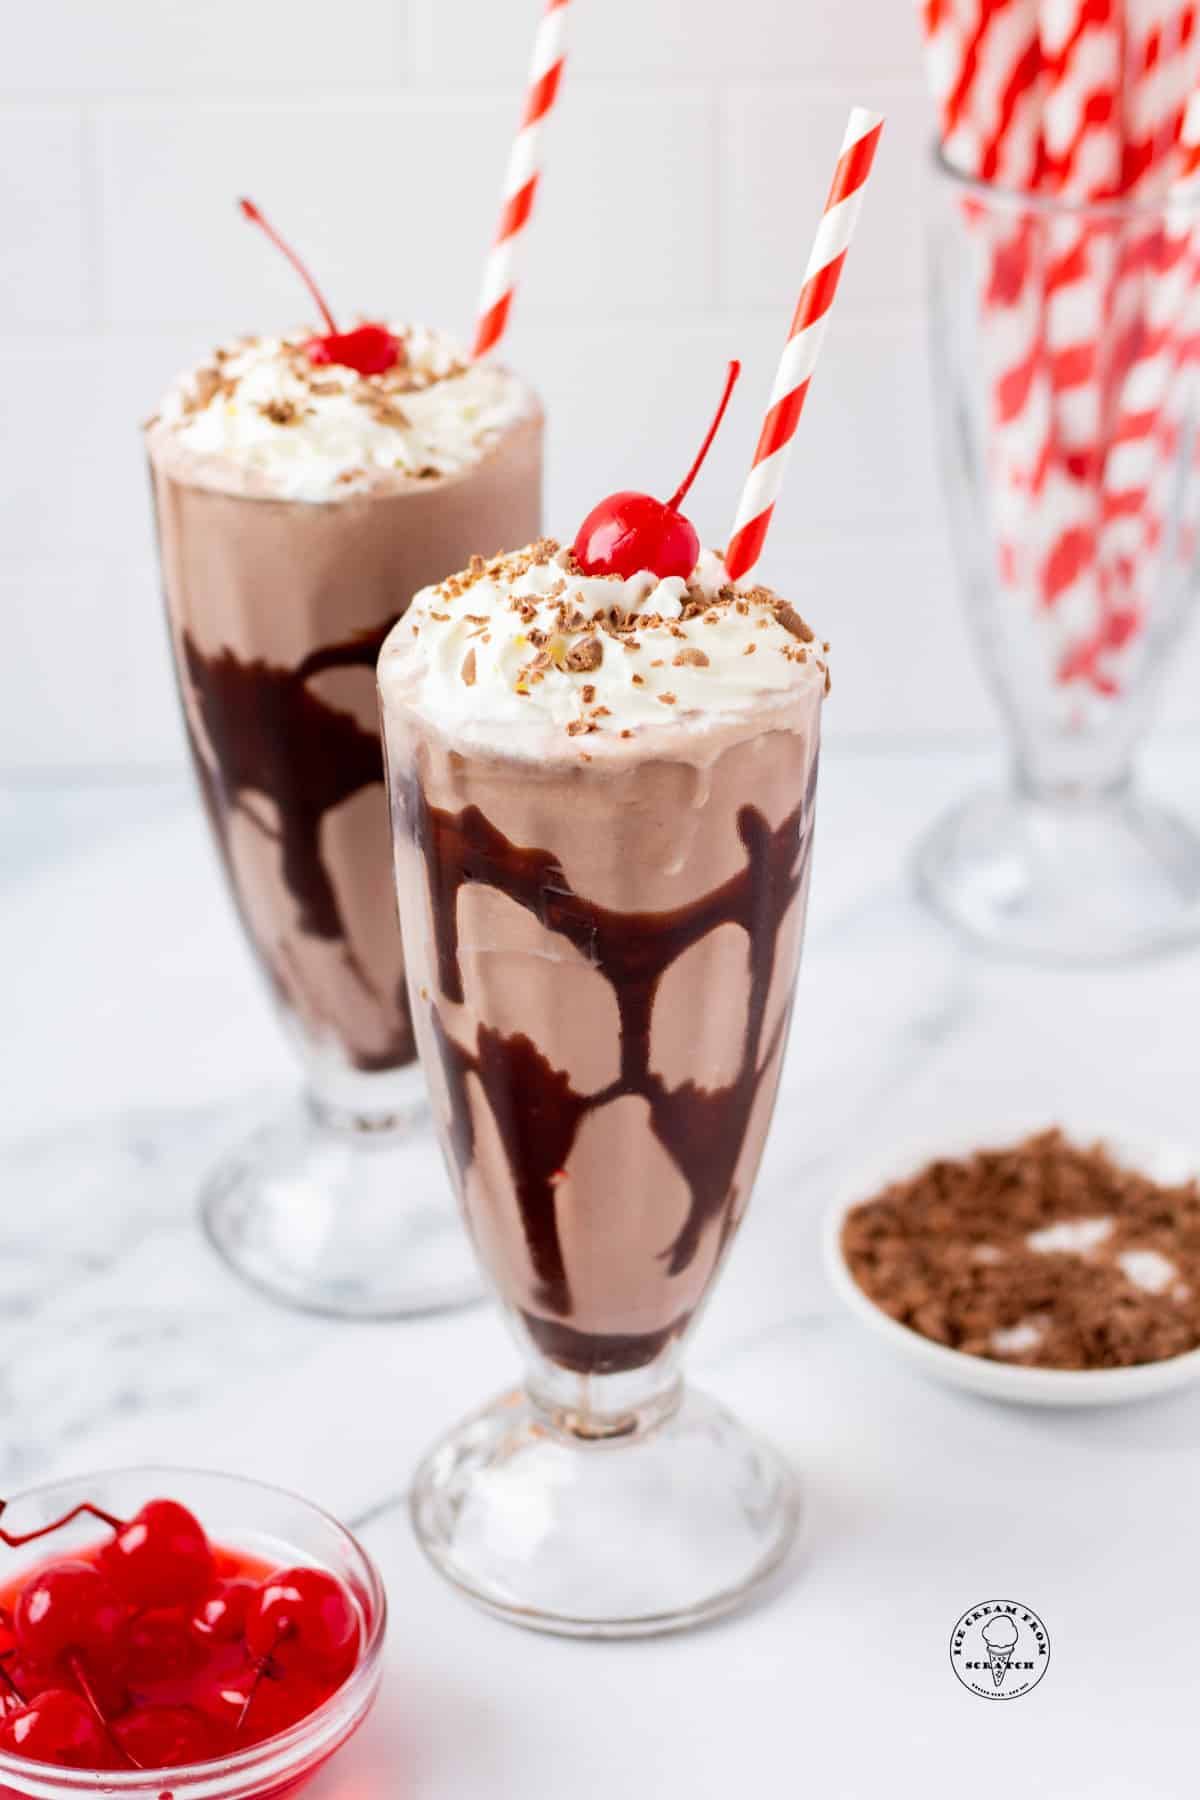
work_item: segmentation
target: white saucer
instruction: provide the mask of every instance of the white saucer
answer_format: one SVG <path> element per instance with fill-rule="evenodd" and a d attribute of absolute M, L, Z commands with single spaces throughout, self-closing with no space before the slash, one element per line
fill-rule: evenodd
<path fill-rule="evenodd" d="M 1123 1403 L 1163 1394 L 1200 1379 L 1200 1348 L 1159 1362 L 1109 1370 L 1076 1371 L 1035 1368 L 986 1359 L 939 1345 L 891 1318 L 870 1299 L 851 1274 L 841 1246 L 841 1228 L 847 1212 L 891 1183 L 910 1177 L 935 1158 L 965 1156 L 979 1148 L 1013 1143 L 1043 1123 L 1014 1129 L 984 1129 L 908 1145 L 857 1168 L 841 1188 L 827 1214 L 823 1234 L 824 1262 L 833 1289 L 850 1311 L 896 1353 L 925 1374 L 971 1392 L 1004 1402 L 1065 1407 Z M 1200 1173 L 1200 1154 L 1170 1145 L 1064 1121 L 1063 1129 L 1073 1142 L 1087 1145 L 1101 1140 L 1115 1160 L 1171 1185 Z"/>

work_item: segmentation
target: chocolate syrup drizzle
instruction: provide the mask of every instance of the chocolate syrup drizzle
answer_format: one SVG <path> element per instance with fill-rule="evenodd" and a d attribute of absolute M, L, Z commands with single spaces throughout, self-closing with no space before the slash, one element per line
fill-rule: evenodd
<path fill-rule="evenodd" d="M 598 1093 L 581 1095 L 529 1037 L 479 1026 L 474 1049 L 465 1048 L 447 1034 L 435 1007 L 433 1026 L 451 1098 L 451 1150 L 462 1181 L 476 1153 L 467 1081 L 473 1074 L 487 1099 L 513 1178 L 540 1306 L 565 1321 L 572 1309 L 556 1213 L 555 1188 L 585 1116 L 624 1096 L 644 1098 L 655 1136 L 682 1173 L 690 1194 L 689 1212 L 677 1236 L 662 1254 L 672 1277 L 687 1269 L 708 1223 L 722 1217 L 722 1249 L 738 1213 L 734 1173 L 761 1083 L 787 1027 L 786 1011 L 762 1056 L 766 1011 L 782 922 L 802 885 L 810 844 L 816 773 L 815 764 L 807 793 L 775 832 L 752 805 L 739 809 L 736 826 L 745 854 L 745 867 L 709 894 L 673 911 L 632 913 L 609 910 L 576 893 L 557 859 L 548 851 L 514 845 L 473 805 L 456 814 L 429 807 L 418 779 L 408 785 L 408 823 L 428 871 L 441 991 L 452 1003 L 464 1002 L 458 935 L 458 895 L 464 884 L 481 883 L 506 895 L 576 947 L 608 983 L 616 999 L 620 1024 L 620 1070 L 614 1081 Z M 686 950 L 726 923 L 742 927 L 749 947 L 750 991 L 740 1065 L 730 1085 L 709 1091 L 690 1081 L 670 1090 L 650 1066 L 651 1021 L 655 995 L 664 973 Z M 527 1312 L 526 1324 L 548 1354 L 572 1367 L 615 1369 L 639 1366 L 687 1321 L 638 1339 L 600 1339 Z"/>
<path fill-rule="evenodd" d="M 373 671 L 383 643 L 396 620 L 392 616 L 380 626 L 311 652 L 292 670 L 257 659 L 243 661 L 228 650 L 205 657 L 187 632 L 182 633 L 186 676 L 218 762 L 214 770 L 188 727 L 206 808 L 237 897 L 238 883 L 228 836 L 229 817 L 235 810 L 265 834 L 270 828 L 247 801 L 256 792 L 275 803 L 284 881 L 298 908 L 300 930 L 319 939 L 340 942 L 355 974 L 388 1015 L 399 1015 L 390 1041 L 382 1050 L 366 1052 L 344 1045 L 356 1068 L 381 1071 L 411 1061 L 415 1053 L 404 983 L 393 996 L 381 996 L 350 949 L 345 923 L 320 852 L 320 828 L 325 815 L 362 790 L 385 781 L 379 733 L 364 728 L 353 715 L 325 702 L 309 685 L 315 676 L 332 669 L 359 668 Z M 385 803 L 381 795 L 381 857 L 387 834 Z M 286 984 L 268 963 L 273 980 L 286 1001 Z"/>

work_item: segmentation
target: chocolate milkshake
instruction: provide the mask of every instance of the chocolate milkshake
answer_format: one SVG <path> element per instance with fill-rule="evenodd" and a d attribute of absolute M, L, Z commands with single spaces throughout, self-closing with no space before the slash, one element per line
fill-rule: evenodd
<path fill-rule="evenodd" d="M 429 329 L 366 327 L 391 342 L 390 366 L 371 374 L 319 356 L 320 346 L 359 348 L 354 338 L 251 337 L 227 345 L 173 386 L 146 431 L 171 636 L 190 745 L 210 821 L 245 930 L 305 1061 L 310 1097 L 326 1120 L 379 1131 L 412 1109 L 419 1088 L 392 882 L 374 670 L 380 646 L 417 589 L 517 530 L 536 534 L 540 523 L 542 414 L 532 391 L 502 367 L 470 363 L 448 338 Z M 308 1276 L 270 1273 L 288 1239 L 303 1235 L 272 1198 L 268 1236 L 254 1278 L 294 1296 Z M 242 1237 L 261 1233 L 262 1219 L 247 1225 L 243 1194 L 235 1223 Z M 355 1276 L 364 1291 L 390 1276 L 378 1265 Z M 226 1220 L 223 1248 L 244 1267 Z M 399 1195 L 425 1174 L 395 1177 Z M 361 1310 L 347 1290 L 334 1309 Z"/>
<path fill-rule="evenodd" d="M 548 540 L 424 591 L 384 646 L 379 673 L 391 775 L 399 891 L 419 1042 L 472 1238 L 493 1282 L 539 1352 L 557 1366 L 595 1376 L 649 1364 L 688 1327 L 741 1218 L 762 1152 L 782 1060 L 805 908 L 825 654 L 797 613 L 765 589 L 734 592 L 717 557 L 704 556 L 690 581 L 582 577 L 569 554 Z"/>
<path fill-rule="evenodd" d="M 584 575 L 573 553 L 546 539 L 422 591 L 384 646 L 379 671 L 400 902 L 416 1035 L 443 1141 L 475 1248 L 514 1325 L 528 1363 L 528 1391 L 485 1410 L 432 1453 L 417 1478 L 412 1509 L 423 1546 L 446 1574 L 488 1607 L 550 1629 L 624 1634 L 719 1612 L 782 1555 L 795 1521 L 791 1479 L 775 1454 L 678 1379 L 679 1344 L 709 1291 L 749 1200 L 772 1111 L 786 1042 L 808 890 L 825 651 L 796 610 L 766 588 L 735 589 L 717 555 L 703 552 L 688 577 Z M 696 1541 L 688 1541 L 679 1496 L 694 1485 Z"/>
<path fill-rule="evenodd" d="M 468 366 L 444 337 L 398 327 L 406 354 L 394 369 L 376 378 L 309 362 L 302 337 L 248 340 L 228 347 L 173 388 L 147 432 L 168 610 L 189 739 L 207 808 L 246 930 L 287 1018 L 319 1059 L 369 1072 L 397 1068 L 414 1056 L 391 888 L 373 670 L 380 646 L 416 590 L 519 525 L 537 531 L 540 507 L 541 417 L 530 391 L 502 369 Z"/>

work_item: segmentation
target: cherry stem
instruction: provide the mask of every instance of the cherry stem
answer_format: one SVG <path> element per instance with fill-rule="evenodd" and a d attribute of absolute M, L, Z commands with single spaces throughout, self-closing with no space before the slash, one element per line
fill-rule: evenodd
<path fill-rule="evenodd" d="M 312 276 L 298 256 L 272 226 L 253 202 L 246 198 L 242 198 L 237 202 L 244 217 L 258 225 L 292 265 L 301 277 L 318 307 L 331 335 L 337 335 L 337 326 L 325 301 Z"/>
<path fill-rule="evenodd" d="M 20 1548 L 60 1529 L 84 1514 L 92 1516 L 116 1531 L 123 1530 L 126 1522 L 88 1502 L 84 1501 L 56 1520 L 33 1531 L 23 1534 L 12 1534 L 0 1527 L 0 1542 L 11 1548 Z M 6 1510 L 8 1502 L 0 1499 L 0 1516 Z"/>
<path fill-rule="evenodd" d="M 110 1728 L 110 1723 L 99 1704 L 85 1670 L 84 1664 L 78 1654 L 73 1652 L 67 1658 L 68 1666 L 82 1690 L 83 1697 L 113 1748 L 132 1768 L 140 1770 L 146 1767 L 130 1754 L 126 1748 L 117 1741 Z"/>
<path fill-rule="evenodd" d="M 25 1696 L 8 1670 L 5 1666 L 5 1660 L 12 1652 L 7 1652 L 0 1656 L 0 1679 L 7 1690 L 3 1697 L 3 1705 L 7 1706 L 9 1695 L 13 1696 L 22 1707 L 27 1704 Z"/>
<path fill-rule="evenodd" d="M 242 1707 L 234 1731 L 235 1737 L 239 1734 L 245 1724 L 255 1697 L 262 1681 L 268 1673 L 275 1651 L 287 1633 L 286 1625 L 279 1623 L 276 1628 L 275 1637 L 270 1649 L 259 1658 L 253 1680 Z"/>
<path fill-rule="evenodd" d="M 680 486 L 667 504 L 668 510 L 677 510 L 691 487 L 705 460 L 725 414 L 734 388 L 741 372 L 741 363 L 737 360 L 732 360 L 729 365 L 723 394 L 710 428 L 692 465 Z"/>

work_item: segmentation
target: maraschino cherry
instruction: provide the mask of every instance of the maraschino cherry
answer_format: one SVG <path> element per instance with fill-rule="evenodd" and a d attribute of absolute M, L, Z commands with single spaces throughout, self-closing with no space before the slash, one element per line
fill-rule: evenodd
<path fill-rule="evenodd" d="M 150 1500 L 128 1522 L 86 1501 L 45 1526 L 23 1534 L 11 1534 L 0 1525 L 0 1542 L 17 1549 L 51 1534 L 85 1513 L 111 1527 L 115 1538 L 102 1549 L 98 1558 L 105 1575 L 122 1599 L 135 1606 L 164 1605 L 197 1601 L 211 1584 L 213 1561 L 211 1548 L 201 1525 L 190 1511 L 172 1499 Z"/>
<path fill-rule="evenodd" d="M 348 332 L 339 332 L 328 305 L 305 265 L 252 201 L 243 197 L 238 203 L 243 216 L 260 227 L 298 272 L 313 298 L 328 328 L 327 334 L 308 339 L 305 350 L 311 363 L 316 366 L 336 365 L 348 367 L 363 376 L 383 375 L 404 361 L 405 354 L 403 344 L 381 323 L 368 322 Z"/>
<path fill-rule="evenodd" d="M 730 362 L 721 402 L 695 461 L 671 499 L 664 504 L 647 494 L 627 490 L 612 495 L 595 506 L 581 525 L 572 549 L 576 560 L 587 575 L 615 575 L 626 578 L 643 571 L 651 571 L 661 579 L 690 577 L 700 553 L 700 540 L 690 521 L 678 510 L 703 464 L 723 418 L 740 371 L 739 361 Z"/>
<path fill-rule="evenodd" d="M 319 1569 L 295 1567 L 274 1571 L 250 1555 L 211 1544 L 197 1518 L 178 1502 L 158 1498 L 125 1521 L 87 1501 L 31 1533 L 13 1534 L 0 1526 L 0 1543 L 18 1547 L 45 1537 L 86 1513 L 110 1527 L 110 1538 L 69 1558 L 41 1565 L 0 1591 L 0 1750 L 54 1764 L 98 1770 L 171 1768 L 211 1760 L 276 1735 L 316 1711 L 350 1675 L 360 1651 L 360 1617 L 350 1593 L 335 1577 Z"/>
<path fill-rule="evenodd" d="M 285 1644 L 293 1640 L 305 1657 L 323 1665 L 352 1661 L 358 1649 L 358 1616 L 343 1585 L 331 1576 L 315 1568 L 290 1568 L 276 1572 L 260 1585 L 248 1604 L 243 1631 L 250 1652 L 263 1658 L 273 1655 Z"/>
<path fill-rule="evenodd" d="M 248 1601 L 255 1591 L 254 1585 L 247 1581 L 232 1580 L 220 1582 L 205 1596 L 191 1618 L 190 1629 L 196 1637 L 217 1642 L 232 1642 L 243 1635 Z"/>
<path fill-rule="evenodd" d="M 14 1613 L 14 1634 L 18 1647 L 30 1661 L 42 1667 L 70 1669 L 73 1658 L 118 1674 L 128 1655 L 128 1619 L 120 1600 L 99 1570 L 80 1560 L 65 1560 L 48 1566 L 34 1575 L 22 1589 Z"/>
<path fill-rule="evenodd" d="M 6 1718 L 0 1726 L 0 1750 L 40 1762 L 87 1770 L 106 1770 L 114 1768 L 121 1762 L 103 1726 L 80 1696 L 67 1690 L 50 1688 Z"/>
<path fill-rule="evenodd" d="M 140 1690 L 152 1684 L 186 1681 L 204 1665 L 207 1653 L 204 1640 L 190 1629 L 191 1622 L 183 1608 L 166 1606 L 149 1608 L 133 1615 L 130 1625 L 130 1645 L 126 1678 L 131 1689 Z"/>
<path fill-rule="evenodd" d="M 215 1726 L 195 1706 L 172 1706 L 135 1707 L 112 1726 L 112 1734 L 124 1755 L 139 1769 L 169 1768 L 212 1759 L 221 1753 Z"/>
<path fill-rule="evenodd" d="M 98 1563 L 116 1590 L 127 1603 L 136 1607 L 188 1605 L 198 1602 L 212 1583 L 213 1555 L 206 1534 L 194 1515 L 177 1501 L 158 1498 L 144 1505 L 101 1551 Z"/>
<path fill-rule="evenodd" d="M 214 1684 L 208 1693 L 200 1695 L 198 1704 L 220 1733 L 241 1748 L 286 1730 L 317 1709 L 332 1691 L 299 1669 L 285 1673 L 269 1658 L 250 1670 L 244 1670 Z"/>

